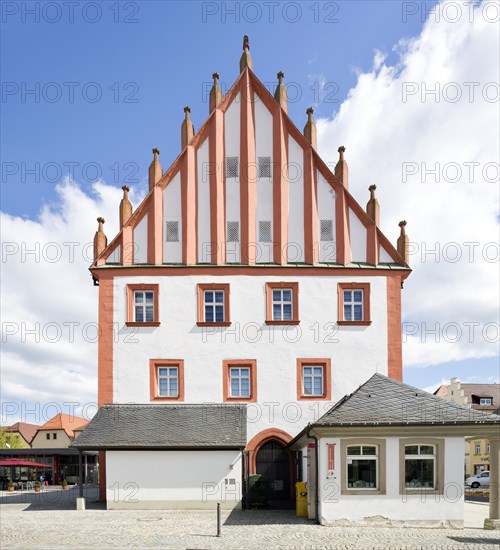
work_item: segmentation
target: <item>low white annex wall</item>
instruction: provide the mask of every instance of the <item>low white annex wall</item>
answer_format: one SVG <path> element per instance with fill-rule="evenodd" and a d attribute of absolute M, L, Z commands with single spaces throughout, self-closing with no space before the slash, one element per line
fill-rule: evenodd
<path fill-rule="evenodd" d="M 348 474 L 341 471 L 340 438 L 321 438 L 320 443 L 319 468 L 320 502 L 320 519 L 322 524 L 334 524 L 342 521 L 365 523 L 401 522 L 433 526 L 445 525 L 448 521 L 455 526 L 461 526 L 464 517 L 463 473 L 464 469 L 463 458 L 464 437 L 444 437 L 444 495 L 401 495 L 399 488 L 399 437 L 386 437 L 386 444 L 386 495 L 342 495 L 340 490 L 341 476 Z M 328 476 L 327 443 L 335 443 L 335 469 L 333 476 Z M 422 437 L 423 443 L 426 437 Z"/>
<path fill-rule="evenodd" d="M 106 462 L 107 509 L 214 509 L 217 502 L 221 502 L 223 507 L 230 509 L 241 506 L 241 484 L 242 476 L 241 455 L 240 451 L 106 451 Z"/>

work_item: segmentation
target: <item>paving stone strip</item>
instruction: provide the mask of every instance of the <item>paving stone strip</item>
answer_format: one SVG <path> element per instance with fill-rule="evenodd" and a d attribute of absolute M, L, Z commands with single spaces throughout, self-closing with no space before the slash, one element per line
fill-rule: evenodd
<path fill-rule="evenodd" d="M 198 511 L 106 511 L 93 504 L 94 509 L 76 512 L 73 500 L 64 495 L 65 499 L 53 502 L 24 495 L 24 503 L 18 494 L 17 497 L 0 497 L 0 522 L 1 528 L 0 549 L 5 550 L 34 548 L 38 550 L 67 549 L 75 550 L 84 549 L 185 549 L 193 550 L 226 549 L 236 550 L 273 549 L 286 550 L 347 549 L 400 550 L 495 549 L 500 546 L 500 531 L 485 531 L 479 527 L 487 513 L 487 506 L 466 504 L 466 513 L 475 515 L 475 528 L 455 529 L 386 528 L 382 527 L 321 527 L 306 519 L 297 518 L 292 511 L 274 511 L 222 512 L 222 537 L 216 538 L 216 512 Z"/>

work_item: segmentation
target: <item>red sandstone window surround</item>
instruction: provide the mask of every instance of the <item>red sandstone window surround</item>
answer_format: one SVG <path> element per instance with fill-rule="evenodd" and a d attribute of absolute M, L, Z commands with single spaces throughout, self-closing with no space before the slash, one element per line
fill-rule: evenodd
<path fill-rule="evenodd" d="M 257 398 L 257 373 L 256 360 L 223 360 L 223 401 L 233 401 L 256 402 Z"/>
<path fill-rule="evenodd" d="M 268 282 L 266 285 L 266 324 L 271 325 L 296 325 L 300 323 L 299 316 L 299 287 L 298 283 L 282 282 Z"/>
<path fill-rule="evenodd" d="M 331 360 L 327 358 L 299 358 L 297 361 L 297 400 L 331 400 Z"/>
<path fill-rule="evenodd" d="M 338 283 L 338 325 L 357 326 L 366 326 L 371 324 L 370 307 L 370 283 L 354 283 Z"/>
<path fill-rule="evenodd" d="M 197 326 L 230 326 L 230 285 L 225 283 L 210 283 L 206 284 L 197 284 L 198 294 L 198 317 Z"/>
<path fill-rule="evenodd" d="M 127 284 L 126 290 L 127 298 L 127 319 L 126 326 L 149 327 L 155 327 L 160 325 L 159 316 L 159 284 Z"/>
<path fill-rule="evenodd" d="M 184 401 L 184 361 L 179 359 L 150 359 L 150 401 Z"/>

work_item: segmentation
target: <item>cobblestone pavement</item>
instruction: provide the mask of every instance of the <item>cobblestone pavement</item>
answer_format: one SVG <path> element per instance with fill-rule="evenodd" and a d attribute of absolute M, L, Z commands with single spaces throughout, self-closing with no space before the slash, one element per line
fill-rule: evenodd
<path fill-rule="evenodd" d="M 91 548 L 100 549 L 231 549 L 302 549 L 307 550 L 328 548 L 353 550 L 358 549 L 485 549 L 492 550 L 498 548 L 500 540 L 498 531 L 486 531 L 481 528 L 483 518 L 487 515 L 488 507 L 480 504 L 466 504 L 467 529 L 368 528 L 364 527 L 320 527 L 307 520 L 296 518 L 292 511 L 272 511 L 222 512 L 222 537 L 216 538 L 216 512 L 148 511 L 107 511 L 94 504 L 87 511 L 75 511 L 74 499 L 77 490 L 68 491 L 50 490 L 44 494 L 0 495 L 1 549 L 68 549 L 75 550 Z"/>

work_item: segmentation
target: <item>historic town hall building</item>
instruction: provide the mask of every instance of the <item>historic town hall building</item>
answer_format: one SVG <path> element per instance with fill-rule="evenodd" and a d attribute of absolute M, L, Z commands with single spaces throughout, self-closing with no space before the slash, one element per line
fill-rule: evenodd
<path fill-rule="evenodd" d="M 239 506 L 248 488 L 248 475 L 259 473 L 267 477 L 267 502 L 274 507 L 293 504 L 296 479 L 309 479 L 312 496 L 318 469 L 342 485 L 342 499 L 351 498 L 350 513 L 323 510 L 321 522 L 356 516 L 356 504 L 363 490 L 374 499 L 390 494 L 392 476 L 399 484 L 399 446 L 380 434 L 363 441 L 358 430 L 351 444 L 331 433 L 322 456 L 319 421 L 337 402 L 371 378 L 375 386 L 407 388 L 402 382 L 401 295 L 404 280 L 408 277 L 406 222 L 401 222 L 396 246 L 379 230 L 379 207 L 372 184 L 365 210 L 349 194 L 347 164 L 342 146 L 333 172 L 317 154 L 313 110 L 309 108 L 303 133 L 288 116 L 286 87 L 280 71 L 274 97 L 253 73 L 248 38 L 244 39 L 239 76 L 224 98 L 215 73 L 207 120 L 195 133 L 187 106 L 181 129 L 181 152 L 171 166 L 163 172 L 157 148 L 149 170 L 149 194 L 133 212 L 126 186 L 120 208 L 120 231 L 108 244 L 100 217 L 91 272 L 99 292 L 98 401 L 102 408 L 74 446 L 100 451 L 101 487 L 109 507 L 204 507 L 221 500 L 228 507 Z M 435 472 L 416 481 L 433 491 L 445 482 L 441 467 L 452 477 L 462 476 L 462 456 L 454 462 L 452 455 L 463 448 L 463 435 L 431 434 L 431 441 L 414 434 L 412 440 L 413 468 L 428 453 Z M 323 497 L 310 497 L 310 517 L 318 517 Z M 450 516 L 434 510 L 430 519 L 461 520 L 455 509 Z"/>

